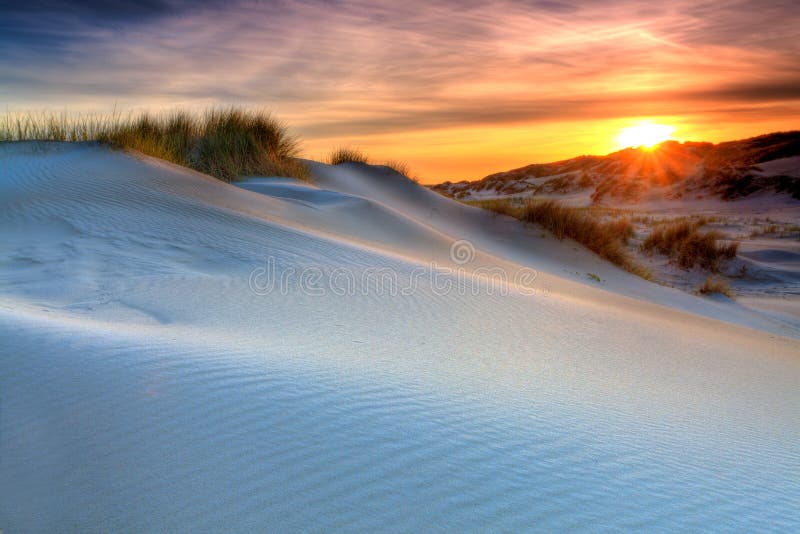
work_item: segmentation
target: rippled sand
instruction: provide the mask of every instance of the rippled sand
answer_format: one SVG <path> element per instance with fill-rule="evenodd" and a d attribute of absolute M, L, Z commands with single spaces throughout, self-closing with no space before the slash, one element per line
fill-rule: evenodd
<path fill-rule="evenodd" d="M 743 308 L 705 301 L 637 280 L 561 243 L 547 249 L 506 223 L 439 197 L 381 169 L 315 166 L 318 186 L 253 180 L 238 188 L 173 166 L 92 146 L 0 145 L 0 522 L 3 531 L 282 530 L 344 531 L 495 530 L 798 530 L 800 465 L 800 342 L 780 323 Z M 293 282 L 278 290 L 253 287 L 253 276 L 271 260 L 277 273 L 313 267 L 326 276 L 339 269 L 355 274 L 356 291 L 315 293 Z M 424 277 L 405 294 L 361 284 L 366 269 L 386 267 L 405 288 L 419 271 L 462 267 L 450 257 L 454 240 L 468 240 L 475 248 L 462 278 L 448 270 L 449 292 Z M 509 286 L 501 295 L 473 277 L 479 267 L 537 270 L 532 287 Z M 610 280 L 606 291 L 558 277 L 558 264 L 578 260 Z"/>

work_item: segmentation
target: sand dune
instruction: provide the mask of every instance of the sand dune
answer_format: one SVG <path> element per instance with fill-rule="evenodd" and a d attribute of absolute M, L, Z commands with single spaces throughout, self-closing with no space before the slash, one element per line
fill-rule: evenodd
<path fill-rule="evenodd" d="M 481 250 L 493 255 L 536 270 L 539 274 L 539 286 L 567 294 L 586 294 L 592 291 L 584 287 L 577 288 L 570 283 L 574 281 L 586 285 L 588 272 L 596 274 L 604 281 L 600 286 L 612 293 L 598 294 L 595 298 L 609 304 L 614 303 L 622 307 L 641 306 L 643 302 L 656 303 L 692 313 L 795 337 L 800 336 L 800 321 L 796 315 L 775 323 L 732 302 L 701 300 L 680 290 L 658 286 L 627 273 L 571 242 L 561 242 L 545 236 L 542 232 L 520 224 L 511 218 L 500 216 L 450 200 L 425 188 L 412 187 L 406 178 L 386 168 L 349 164 L 334 167 L 311 162 L 319 186 L 363 196 L 377 202 L 395 207 L 404 214 L 444 233 L 454 239 L 467 239 Z M 620 295 L 632 297 L 639 302 L 634 303 L 626 299 L 618 299 Z"/>
<path fill-rule="evenodd" d="M 0 150 L 0 528 L 7 531 L 274 530 L 553 530 L 646 528 L 660 530 L 797 530 L 800 526 L 796 497 L 800 466 L 800 334 L 792 321 L 727 302 L 702 299 L 639 280 L 570 245 L 543 238 L 531 229 L 437 195 L 382 167 L 312 164 L 316 185 L 253 177 L 234 186 L 179 167 L 90 145 L 5 143 Z M 508 285 L 487 282 L 479 273 L 489 268 L 508 275 Z M 589 271 L 606 281 L 599 286 L 586 278 Z"/>

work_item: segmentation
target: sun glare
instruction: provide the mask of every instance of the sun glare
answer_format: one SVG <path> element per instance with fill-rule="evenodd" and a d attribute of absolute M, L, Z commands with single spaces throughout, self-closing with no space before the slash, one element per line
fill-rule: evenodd
<path fill-rule="evenodd" d="M 672 134 L 676 128 L 671 126 L 646 122 L 622 129 L 617 137 L 618 146 L 621 148 L 634 147 L 642 147 L 648 149 L 652 148 L 659 143 L 673 138 Z"/>

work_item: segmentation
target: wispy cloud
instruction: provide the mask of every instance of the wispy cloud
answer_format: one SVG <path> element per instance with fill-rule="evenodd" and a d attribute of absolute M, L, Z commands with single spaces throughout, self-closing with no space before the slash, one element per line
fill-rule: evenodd
<path fill-rule="evenodd" d="M 122 107 L 236 103 L 272 107 L 310 139 L 444 128 L 566 120 L 716 113 L 746 114 L 767 109 L 795 120 L 800 114 L 800 16 L 795 2 L 715 2 L 687 0 L 643 6 L 640 2 L 507 1 L 475 2 L 351 2 L 320 0 L 193 3 L 168 1 L 124 2 L 111 8 L 104 2 L 65 2 L 41 1 L 19 5 L 0 0 L 0 95 L 11 107 L 52 105 L 102 108 L 115 102 Z"/>

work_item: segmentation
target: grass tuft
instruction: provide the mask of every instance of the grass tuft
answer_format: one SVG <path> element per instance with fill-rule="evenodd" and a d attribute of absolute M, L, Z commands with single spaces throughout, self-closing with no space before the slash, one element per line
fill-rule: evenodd
<path fill-rule="evenodd" d="M 630 272 L 646 279 L 651 277 L 650 273 L 632 259 L 624 247 L 626 240 L 633 232 L 631 223 L 627 220 L 604 222 L 598 220 L 585 211 L 564 206 L 555 201 L 529 201 L 523 209 L 523 220 L 540 224 L 552 232 L 560 239 L 569 238 L 582 244 L 600 256 Z"/>
<path fill-rule="evenodd" d="M 341 147 L 334 150 L 329 156 L 328 160 L 331 165 L 338 165 L 344 163 L 355 163 L 368 164 L 369 160 L 367 156 L 358 149 L 349 147 Z"/>
<path fill-rule="evenodd" d="M 696 265 L 717 273 L 725 262 L 735 257 L 739 247 L 739 242 L 720 242 L 726 238 L 720 232 L 712 231 L 701 233 L 699 229 L 703 222 L 697 221 L 684 220 L 657 226 L 642 244 L 642 250 L 649 252 L 657 251 L 669 257 L 682 268 L 689 269 Z"/>
<path fill-rule="evenodd" d="M 398 160 L 388 160 L 383 164 L 387 167 L 417 183 L 419 183 L 419 177 L 412 171 L 410 167 L 406 162 Z"/>
<path fill-rule="evenodd" d="M 632 273 L 645 279 L 650 279 L 652 274 L 633 260 L 624 246 L 628 238 L 634 234 L 631 222 L 627 219 L 614 220 L 605 222 L 597 219 L 585 210 L 567 207 L 551 200 L 544 201 L 530 200 L 523 204 L 516 204 L 507 200 L 498 199 L 476 203 L 478 206 L 525 221 L 539 224 L 551 232 L 559 239 L 569 238 L 583 245 L 603 258 Z"/>
<path fill-rule="evenodd" d="M 40 140 L 61 141 L 97 141 L 121 149 L 133 150 L 197 170 L 229 182 L 246 175 L 286 176 L 306 180 L 311 176 L 308 170 L 297 158 L 300 154 L 298 141 L 288 133 L 284 125 L 267 113 L 242 110 L 235 108 L 211 109 L 200 117 L 181 110 L 155 116 L 146 113 L 124 119 L 117 116 L 69 116 L 65 114 L 15 115 L 8 114 L 0 123 L 0 140 L 7 141 Z"/>
<path fill-rule="evenodd" d="M 407 163 L 402 161 L 396 160 L 389 160 L 383 164 L 398 173 L 406 176 L 410 176 L 411 172 L 410 168 Z"/>
<path fill-rule="evenodd" d="M 631 238 L 635 236 L 634 226 L 629 218 L 619 218 L 603 223 L 608 226 L 609 230 L 613 231 L 624 245 L 628 244 Z"/>
<path fill-rule="evenodd" d="M 718 277 L 712 276 L 708 276 L 701 285 L 696 288 L 696 292 L 701 295 L 720 294 L 724 295 L 730 298 L 734 298 L 734 294 L 728 283 L 724 280 Z"/>
<path fill-rule="evenodd" d="M 329 154 L 328 159 L 329 164 L 334 165 L 338 165 L 344 163 L 357 163 L 367 165 L 372 164 L 370 158 L 359 149 L 351 147 L 341 147 L 334 150 Z M 419 178 L 413 174 L 408 164 L 399 160 L 388 160 L 381 165 L 387 167 L 419 184 Z"/>

